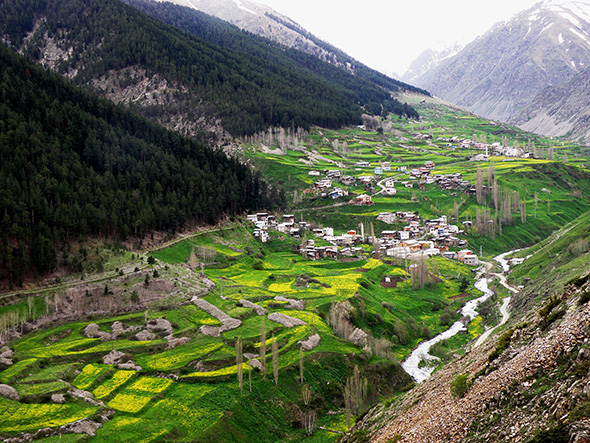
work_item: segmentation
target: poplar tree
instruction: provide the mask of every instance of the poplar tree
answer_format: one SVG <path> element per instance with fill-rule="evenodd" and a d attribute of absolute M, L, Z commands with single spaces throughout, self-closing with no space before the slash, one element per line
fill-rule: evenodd
<path fill-rule="evenodd" d="M 263 377 L 263 380 L 266 381 L 266 336 L 265 323 L 264 318 L 261 325 L 261 338 L 260 355 L 261 369 Z"/>
<path fill-rule="evenodd" d="M 235 346 L 236 352 L 237 377 L 240 391 L 243 392 L 243 361 L 242 344 L 242 340 L 237 337 Z"/>
<path fill-rule="evenodd" d="M 272 358 L 273 372 L 275 384 L 278 386 L 279 365 L 278 354 L 278 345 L 275 337 L 273 333 L 272 340 Z"/>

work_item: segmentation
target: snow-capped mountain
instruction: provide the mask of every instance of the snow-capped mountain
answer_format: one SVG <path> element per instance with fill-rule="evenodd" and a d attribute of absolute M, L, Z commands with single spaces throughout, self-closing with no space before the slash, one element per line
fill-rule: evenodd
<path fill-rule="evenodd" d="M 508 21 L 497 24 L 454 56 L 445 59 L 432 68 L 415 77 L 412 82 L 449 101 L 465 107 L 478 114 L 494 119 L 505 120 L 522 109 L 544 88 L 569 80 L 590 66 L 590 1 L 545 0 L 536 4 L 531 8 L 516 15 Z"/>
<path fill-rule="evenodd" d="M 413 61 L 408 69 L 400 79 L 409 83 L 415 83 L 417 79 L 418 79 L 429 71 L 434 69 L 438 66 L 445 60 L 457 55 L 465 46 L 465 44 L 459 43 L 455 43 L 440 50 L 428 49 L 424 51 Z"/>

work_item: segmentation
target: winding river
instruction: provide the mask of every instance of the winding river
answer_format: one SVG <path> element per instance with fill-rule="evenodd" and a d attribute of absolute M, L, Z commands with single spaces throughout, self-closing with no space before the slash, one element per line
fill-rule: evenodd
<path fill-rule="evenodd" d="M 441 359 L 428 353 L 431 347 L 437 343 L 452 337 L 458 333 L 467 329 L 467 325 L 478 315 L 476 309 L 478 305 L 490 298 L 493 294 L 488 285 L 491 280 L 481 276 L 475 283 L 474 287 L 483 293 L 481 297 L 467 302 L 465 306 L 461 309 L 462 318 L 456 322 L 447 330 L 427 341 L 421 343 L 402 364 L 403 369 L 418 383 L 423 381 L 430 377 L 435 368 L 433 364 L 428 364 L 429 362 L 433 363 Z M 509 265 L 505 257 L 519 250 L 514 250 L 501 254 L 493 259 L 501 264 L 503 272 L 509 271 Z M 424 362 L 427 364 L 420 367 L 420 362 Z"/>

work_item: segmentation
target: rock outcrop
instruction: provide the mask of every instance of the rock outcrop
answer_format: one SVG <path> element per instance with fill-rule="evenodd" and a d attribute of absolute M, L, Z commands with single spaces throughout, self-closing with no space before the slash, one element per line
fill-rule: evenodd
<path fill-rule="evenodd" d="M 244 307 L 254 309 L 257 315 L 262 316 L 267 314 L 267 309 L 254 303 L 247 300 L 241 299 L 243 300 L 239 300 L 240 305 Z"/>
<path fill-rule="evenodd" d="M 204 325 L 198 330 L 203 334 L 215 337 L 219 337 L 225 331 L 236 329 L 241 325 L 241 321 L 233 318 L 214 305 L 204 300 L 197 297 L 193 297 L 192 302 L 199 308 L 214 317 L 221 322 L 222 326 L 216 326 Z"/>
<path fill-rule="evenodd" d="M 288 316 L 284 314 L 275 312 L 269 315 L 268 318 L 270 320 L 280 324 L 288 328 L 291 328 L 297 326 L 305 325 L 308 324 L 304 321 L 293 317 Z"/>
<path fill-rule="evenodd" d="M 17 390 L 14 388 L 8 385 L 2 384 L 0 384 L 0 397 L 6 398 L 12 400 L 17 401 L 20 399 L 20 395 L 19 395 Z"/>

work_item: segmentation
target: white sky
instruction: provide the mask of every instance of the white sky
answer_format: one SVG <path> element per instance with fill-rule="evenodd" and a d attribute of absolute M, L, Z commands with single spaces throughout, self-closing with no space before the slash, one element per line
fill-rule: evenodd
<path fill-rule="evenodd" d="M 373 68 L 389 74 L 395 73 L 402 75 L 417 56 L 428 48 L 440 49 L 457 41 L 462 41 L 466 43 L 484 32 L 497 22 L 511 18 L 515 14 L 532 6 L 540 0 L 381 0 L 253 0 L 265 4 L 294 20 L 310 32 Z"/>

